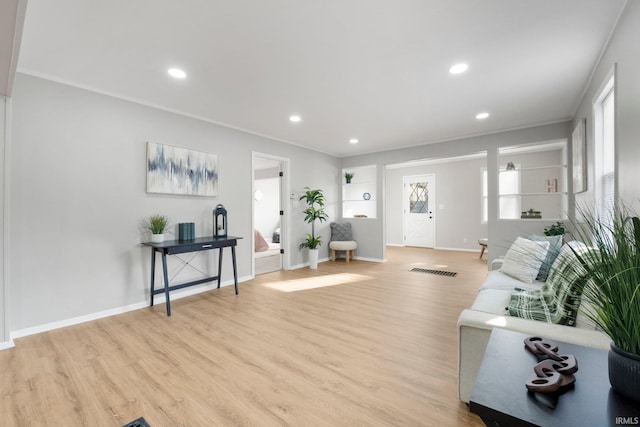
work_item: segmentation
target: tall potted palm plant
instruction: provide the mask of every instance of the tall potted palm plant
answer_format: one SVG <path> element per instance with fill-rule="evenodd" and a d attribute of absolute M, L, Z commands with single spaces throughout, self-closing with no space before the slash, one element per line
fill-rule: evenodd
<path fill-rule="evenodd" d="M 604 331 L 612 340 L 609 356 L 609 377 L 612 388 L 621 394 L 640 402 L 640 218 L 631 210 L 621 202 L 611 213 L 607 213 L 604 218 L 592 211 L 583 208 L 578 211 L 584 222 L 575 225 L 577 237 L 587 244 L 591 243 L 593 250 L 575 253 L 586 274 L 587 280 L 582 295 L 584 311 L 597 327 Z"/>
<path fill-rule="evenodd" d="M 304 200 L 308 207 L 303 212 L 305 215 L 304 221 L 311 224 L 311 234 L 308 234 L 305 240 L 299 245 L 300 249 L 307 248 L 309 249 L 309 264 L 311 269 L 317 269 L 319 247 L 321 244 L 321 236 L 316 236 L 315 231 L 315 221 L 317 220 L 321 222 L 325 221 L 329 218 L 324 211 L 324 205 L 325 199 L 322 190 L 305 187 L 305 192 L 298 200 Z"/>

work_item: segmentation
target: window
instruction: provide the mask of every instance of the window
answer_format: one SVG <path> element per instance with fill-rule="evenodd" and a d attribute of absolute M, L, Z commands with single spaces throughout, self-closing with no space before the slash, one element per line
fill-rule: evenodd
<path fill-rule="evenodd" d="M 511 170 L 501 169 L 499 176 L 499 201 L 500 199 L 499 211 L 500 219 L 519 219 L 521 214 L 520 180 L 520 165 L 517 165 L 515 170 Z"/>
<path fill-rule="evenodd" d="M 606 83 L 594 103 L 595 171 L 595 195 L 599 217 L 606 223 L 610 223 L 615 201 L 615 131 L 615 110 L 614 77 L 612 76 Z"/>
<path fill-rule="evenodd" d="M 520 218 L 521 208 L 520 185 L 520 174 L 519 167 L 519 163 L 516 170 L 507 170 L 505 165 L 500 168 L 499 177 L 499 215 L 500 219 L 516 219 Z M 485 224 L 488 220 L 488 177 L 486 168 L 482 168 L 482 215 L 481 222 Z"/>

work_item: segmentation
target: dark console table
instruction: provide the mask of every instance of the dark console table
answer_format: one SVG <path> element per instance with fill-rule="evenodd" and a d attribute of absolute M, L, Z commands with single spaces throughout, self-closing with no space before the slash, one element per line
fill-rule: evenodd
<path fill-rule="evenodd" d="M 479 415 L 487 426 L 559 426 L 602 427 L 626 424 L 640 424 L 640 406 L 621 396 L 611 389 L 608 378 L 608 351 L 555 341 L 559 348 L 559 354 L 572 354 L 577 358 L 579 370 L 575 374 L 576 380 L 574 388 L 557 397 L 556 408 L 549 407 L 543 396 L 529 392 L 525 386 L 526 379 L 533 373 L 533 367 L 537 362 L 536 357 L 524 348 L 523 342 L 527 335 L 494 327 L 470 399 L 470 410 Z"/>
<path fill-rule="evenodd" d="M 157 243 L 148 242 L 143 244 L 151 247 L 152 251 L 151 264 L 151 297 L 150 306 L 154 306 L 154 295 L 162 293 L 165 293 L 167 315 L 171 316 L 170 295 L 170 291 L 217 280 L 217 288 L 220 288 L 221 282 L 221 276 L 223 248 L 227 247 L 231 247 L 235 290 L 236 296 L 238 293 L 238 286 L 236 256 L 235 249 L 237 241 L 243 237 L 228 236 L 226 237 L 206 237 L 185 241 L 174 240 Z M 169 278 L 167 268 L 167 255 L 173 255 L 192 252 L 211 250 L 214 249 L 219 249 L 218 265 L 218 275 L 175 285 L 169 285 Z M 162 253 L 162 261 L 164 281 L 164 288 L 155 290 L 155 276 L 156 252 Z"/>

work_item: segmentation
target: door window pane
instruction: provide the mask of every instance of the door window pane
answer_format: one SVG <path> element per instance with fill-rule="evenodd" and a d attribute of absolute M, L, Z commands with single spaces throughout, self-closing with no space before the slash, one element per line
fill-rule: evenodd
<path fill-rule="evenodd" d="M 415 183 L 410 183 L 409 202 L 410 209 L 410 213 L 427 213 L 428 211 L 429 196 L 428 193 L 428 182 L 417 182 Z"/>

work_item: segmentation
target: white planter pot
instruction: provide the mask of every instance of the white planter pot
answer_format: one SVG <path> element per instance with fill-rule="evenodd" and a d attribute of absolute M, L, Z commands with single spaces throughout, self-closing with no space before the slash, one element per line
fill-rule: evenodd
<path fill-rule="evenodd" d="M 309 249 L 309 265 L 310 269 L 317 269 L 318 263 L 319 249 Z"/>
<path fill-rule="evenodd" d="M 152 234 L 151 237 L 151 242 L 154 243 L 160 243 L 164 241 L 164 234 Z"/>

